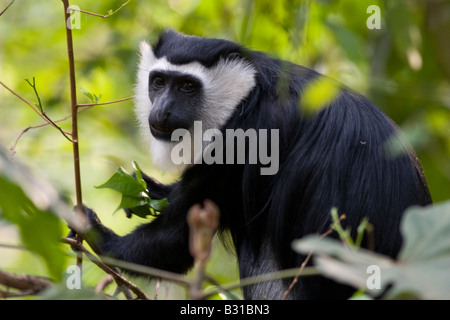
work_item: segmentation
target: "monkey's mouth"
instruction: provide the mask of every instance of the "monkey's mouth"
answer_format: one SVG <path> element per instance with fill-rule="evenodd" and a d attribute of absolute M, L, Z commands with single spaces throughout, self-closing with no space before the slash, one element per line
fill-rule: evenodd
<path fill-rule="evenodd" d="M 177 129 L 175 128 L 167 127 L 163 127 L 155 124 L 151 124 L 150 126 L 150 130 L 153 136 L 158 139 L 165 140 L 171 140 L 171 137 L 172 133 Z"/>
<path fill-rule="evenodd" d="M 164 132 L 168 132 L 172 133 L 175 129 L 176 128 L 163 127 L 156 125 L 152 125 L 153 128 L 160 131 Z"/>

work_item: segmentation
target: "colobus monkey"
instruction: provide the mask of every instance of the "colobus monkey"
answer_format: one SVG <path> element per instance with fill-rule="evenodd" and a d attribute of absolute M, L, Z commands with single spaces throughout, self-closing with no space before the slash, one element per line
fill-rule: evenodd
<path fill-rule="evenodd" d="M 430 204 L 431 199 L 421 166 L 410 147 L 401 155 L 391 156 L 386 150 L 386 143 L 398 133 L 398 128 L 385 114 L 364 97 L 342 86 L 334 100 L 314 115 L 303 113 L 302 94 L 309 83 L 321 76 L 313 70 L 269 57 L 264 53 L 250 50 L 230 41 L 185 35 L 172 30 L 163 30 L 155 46 L 141 43 L 136 92 L 136 112 L 143 136 L 147 138 L 154 162 L 163 166 L 173 163 L 174 150 L 183 141 L 191 141 L 196 121 L 201 121 L 202 133 L 212 132 L 214 137 L 203 141 L 201 147 L 182 163 L 183 171 L 178 182 L 164 186 L 145 176 L 151 196 L 157 199 L 168 198 L 169 205 L 157 218 L 124 236 L 119 236 L 102 225 L 93 211 L 88 210 L 92 225 L 101 235 L 97 245 L 102 252 L 123 260 L 184 274 L 192 267 L 193 261 L 188 249 L 188 229 L 185 215 L 191 206 L 210 198 L 221 209 L 220 230 L 229 230 L 237 255 L 241 278 L 300 266 L 305 258 L 291 250 L 291 242 L 308 234 L 322 234 L 330 228 L 331 220 L 330 211 L 334 206 L 347 217 L 341 224 L 354 230 L 365 216 L 374 227 L 374 251 L 395 257 L 401 245 L 399 223 L 403 212 L 409 206 Z M 267 155 L 277 153 L 278 164 L 270 174 L 263 174 L 262 169 L 269 165 L 260 158 L 250 162 L 251 155 L 248 151 L 243 162 L 237 161 L 240 144 L 227 150 L 227 146 L 235 137 L 227 137 L 228 130 L 249 132 L 250 128 L 259 137 L 268 132 L 277 133 L 275 141 L 267 138 L 265 149 Z M 347 299 L 354 290 L 318 276 L 301 278 L 288 297 L 294 299 Z M 280 299 L 290 283 L 291 279 L 265 282 L 243 288 L 245 299 Z M 236 150 L 231 162 L 223 161 L 208 164 L 197 157 L 211 144 L 223 140 L 223 150 L 216 146 L 210 157 Z M 172 135 L 183 128 L 175 142 Z M 250 151 L 247 143 L 244 150 Z"/>

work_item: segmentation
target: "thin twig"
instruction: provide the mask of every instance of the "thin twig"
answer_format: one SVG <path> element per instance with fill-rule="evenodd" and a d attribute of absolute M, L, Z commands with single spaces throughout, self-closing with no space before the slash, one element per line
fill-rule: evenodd
<path fill-rule="evenodd" d="M 130 2 L 132 0 L 129 0 L 124 3 L 117 9 L 113 11 L 114 10 L 109 10 L 109 13 L 104 15 L 91 12 L 88 11 L 75 8 L 69 8 L 70 11 L 76 11 L 87 14 L 103 18 L 107 18 L 111 16 L 120 10 Z"/>
<path fill-rule="evenodd" d="M 234 300 L 239 300 L 239 297 L 238 297 L 233 293 L 225 288 L 218 282 L 213 278 L 207 275 L 205 275 L 205 280 L 217 287 L 218 292 L 222 292 L 226 294 L 227 294 L 228 297 Z"/>
<path fill-rule="evenodd" d="M 79 108 L 84 107 L 99 106 L 103 105 L 112 104 L 124 101 L 130 100 L 134 98 L 134 96 L 130 96 L 132 97 L 129 97 L 112 101 L 100 103 L 96 103 L 82 104 L 78 104 L 77 107 Z"/>
<path fill-rule="evenodd" d="M 0 297 L 1 299 L 12 298 L 19 298 L 28 296 L 37 294 L 32 290 L 25 290 L 18 292 L 12 292 L 8 291 L 0 290 Z"/>
<path fill-rule="evenodd" d="M 40 97 L 37 90 L 35 81 L 35 77 L 33 77 L 33 83 L 31 83 L 29 79 L 25 79 L 25 80 L 33 89 L 38 100 L 38 102 L 39 110 L 42 112 L 40 113 L 44 113 L 43 110 L 42 103 L 40 99 Z"/>
<path fill-rule="evenodd" d="M 107 286 L 113 282 L 114 282 L 114 278 L 109 274 L 103 278 L 96 286 L 95 288 L 95 292 L 98 294 L 102 293 L 106 288 Z"/>
<path fill-rule="evenodd" d="M 28 249 L 24 246 L 10 244 L 0 243 L 0 247 L 4 248 L 13 249 L 22 250 L 26 250 Z"/>
<path fill-rule="evenodd" d="M 263 274 L 255 276 L 245 278 L 235 283 L 223 285 L 220 289 L 216 289 L 204 294 L 200 299 L 206 299 L 215 294 L 225 291 L 227 292 L 231 290 L 264 282 L 288 278 L 292 278 L 296 276 L 298 272 L 298 268 L 293 268 L 291 269 L 286 269 L 270 273 Z M 302 275 L 305 276 L 313 276 L 321 274 L 315 267 L 308 267 L 303 270 Z"/>
<path fill-rule="evenodd" d="M 285 300 L 295 285 L 298 281 L 298 279 L 305 268 L 307 264 L 310 260 L 312 256 L 313 252 L 311 251 L 310 251 L 303 262 L 298 270 L 298 272 L 292 281 L 290 285 L 283 295 L 282 300 Z M 333 230 L 335 223 L 333 223 L 331 227 L 324 233 L 320 236 L 320 239 L 324 238 L 332 233 L 334 229 Z M 342 215 L 339 217 L 339 221 L 345 219 L 345 215 Z"/>
<path fill-rule="evenodd" d="M 91 261 L 108 274 L 111 275 L 118 285 L 122 285 L 129 289 L 135 293 L 138 299 L 142 299 L 149 300 L 149 297 L 137 286 L 124 277 L 111 267 L 102 262 L 100 259 L 95 256 L 80 243 L 77 240 L 68 238 L 62 238 L 62 242 L 63 242 L 72 246 L 76 249 L 80 251 L 87 256 L 90 261 Z"/>
<path fill-rule="evenodd" d="M 10 147 L 11 152 L 12 150 L 12 156 L 13 154 L 14 156 L 16 147 L 20 139 L 25 133 L 31 129 L 35 129 L 43 127 L 50 125 L 51 124 L 47 122 L 42 124 L 33 126 L 29 126 L 21 131 L 19 135 L 16 139 L 13 145 L 13 146 Z M 64 121 L 71 117 L 72 116 L 67 116 L 63 118 L 55 121 L 52 122 L 55 123 L 56 123 Z M 83 109 L 79 111 L 81 112 L 87 109 Z"/>
<path fill-rule="evenodd" d="M 119 260 L 106 256 L 101 256 L 102 262 L 110 266 L 118 267 L 118 268 L 131 271 L 135 273 L 162 279 L 177 283 L 186 287 L 191 287 L 191 281 L 187 279 L 187 277 L 183 275 L 159 269 L 124 261 Z M 75 240 L 69 238 L 69 241 L 74 242 Z"/>
<path fill-rule="evenodd" d="M 13 4 L 15 0 L 12 0 L 7 6 L 5 9 L 0 12 L 0 16 L 3 15 L 4 12 Z"/>
<path fill-rule="evenodd" d="M 105 18 L 109 17 L 109 14 L 103 15 L 87 11 L 75 8 L 71 8 L 73 7 L 69 8 L 70 11 L 75 11 L 91 15 L 103 18 Z"/>
<path fill-rule="evenodd" d="M 49 117 L 44 114 L 46 113 L 42 113 L 38 110 L 36 108 L 32 103 L 27 100 L 11 89 L 2 82 L 0 80 L 0 85 L 1 85 L 10 92 L 28 105 L 42 118 L 50 125 L 51 125 L 60 131 L 65 138 L 70 141 L 73 142 L 73 140 L 67 135 L 72 135 L 72 133 L 64 130 L 55 124 Z"/>
<path fill-rule="evenodd" d="M 157 278 L 156 281 L 154 295 L 154 300 L 157 300 L 158 298 L 159 291 L 161 282 L 161 279 L 159 278 Z"/>
<path fill-rule="evenodd" d="M 82 104 L 78 104 L 77 107 L 78 108 L 77 112 L 80 113 L 89 109 L 95 106 L 102 105 L 112 104 L 132 99 L 135 97 L 128 97 L 126 98 L 121 99 L 100 103 Z M 10 149 L 12 151 L 12 155 L 16 154 L 15 153 L 15 150 L 19 140 L 25 133 L 31 129 L 35 129 L 44 127 L 52 124 L 48 122 L 45 123 L 39 125 L 31 126 L 30 126 L 22 130 L 19 135 L 16 139 L 13 145 Z M 70 118 L 71 118 L 72 114 L 62 118 L 51 122 L 55 123 L 58 123 L 66 120 Z"/>

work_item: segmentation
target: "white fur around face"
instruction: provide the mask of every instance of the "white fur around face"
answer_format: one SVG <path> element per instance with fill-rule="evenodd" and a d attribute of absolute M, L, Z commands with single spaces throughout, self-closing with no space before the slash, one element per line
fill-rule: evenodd
<path fill-rule="evenodd" d="M 221 128 L 231 116 L 240 102 L 246 97 L 255 85 L 255 69 L 248 63 L 239 59 L 228 60 L 222 59 L 212 68 L 206 68 L 198 62 L 193 62 L 181 65 L 174 65 L 167 61 L 166 57 L 156 58 L 150 45 L 144 41 L 140 45 L 140 61 L 138 69 L 135 97 L 135 111 L 144 141 L 149 145 L 154 164 L 164 170 L 182 169 L 186 166 L 175 166 L 171 159 L 171 153 L 173 146 L 179 142 L 168 142 L 155 139 L 150 132 L 148 120 L 152 106 L 148 92 L 149 73 L 154 70 L 167 71 L 176 71 L 194 76 L 201 80 L 204 90 L 205 101 L 203 106 L 198 106 L 202 110 L 201 119 L 204 131 L 213 128 Z M 193 158 L 200 156 L 193 154 Z"/>

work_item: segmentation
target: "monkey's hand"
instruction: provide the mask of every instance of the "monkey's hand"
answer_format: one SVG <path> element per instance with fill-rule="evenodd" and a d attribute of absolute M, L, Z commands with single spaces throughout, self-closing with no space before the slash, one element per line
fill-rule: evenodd
<path fill-rule="evenodd" d="M 89 226 L 86 231 L 80 234 L 97 254 L 102 254 L 106 253 L 104 249 L 104 245 L 114 239 L 118 237 L 112 230 L 103 225 L 97 215 L 93 210 L 88 207 L 83 205 L 83 210 L 89 224 Z M 67 237 L 70 238 L 76 238 L 77 232 L 70 227 L 70 231 Z M 77 207 L 75 205 L 74 211 L 77 211 Z M 71 248 L 74 249 L 76 252 L 76 248 Z"/>
<path fill-rule="evenodd" d="M 172 189 L 172 185 L 166 185 L 161 183 L 155 179 L 147 175 L 143 172 L 141 172 L 142 178 L 145 182 L 147 187 L 148 195 L 152 198 L 150 199 L 160 200 L 168 197 Z M 123 208 L 126 214 L 126 218 L 130 218 L 134 215 L 142 216 L 140 213 L 135 211 L 135 209 L 140 210 L 136 208 Z M 133 177 L 136 178 L 136 173 L 133 173 Z"/>
<path fill-rule="evenodd" d="M 172 189 L 172 185 L 166 185 L 147 175 L 143 172 L 141 172 L 142 177 L 144 181 L 145 181 L 147 185 L 147 189 L 151 198 L 154 199 L 161 200 L 159 199 L 167 198 Z"/>

